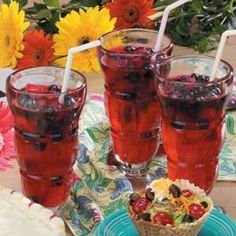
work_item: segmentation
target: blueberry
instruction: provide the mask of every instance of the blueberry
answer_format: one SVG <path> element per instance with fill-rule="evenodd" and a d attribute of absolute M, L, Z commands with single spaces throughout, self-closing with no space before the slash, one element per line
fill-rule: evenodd
<path fill-rule="evenodd" d="M 186 123 L 182 121 L 172 121 L 171 124 L 174 128 L 179 129 L 184 129 L 186 125 Z"/>
<path fill-rule="evenodd" d="M 51 185 L 57 187 L 57 186 L 61 186 L 63 184 L 63 180 L 64 180 L 63 176 L 52 176 L 54 177 L 50 177 Z"/>
<path fill-rule="evenodd" d="M 144 70 L 145 70 L 144 74 L 144 78 L 147 79 L 151 80 L 154 79 L 155 75 L 154 74 L 154 70 L 155 66 L 151 64 L 146 64 L 145 62 L 144 66 Z"/>
<path fill-rule="evenodd" d="M 128 122 L 130 122 L 132 119 L 132 108 L 130 107 L 125 107 L 125 112 L 124 110 L 125 113 L 124 118 L 125 116 L 125 121 Z"/>
<path fill-rule="evenodd" d="M 198 121 L 199 130 L 200 129 L 207 129 L 209 125 L 209 121 L 205 119 Z"/>
<path fill-rule="evenodd" d="M 55 134 L 51 135 L 52 141 L 54 142 L 58 142 L 62 140 L 63 138 L 63 134 L 59 133 L 57 134 Z"/>
<path fill-rule="evenodd" d="M 54 119 L 56 117 L 57 109 L 53 107 L 49 107 L 46 109 L 47 115 L 45 116 L 49 119 Z"/>
<path fill-rule="evenodd" d="M 183 222 L 190 223 L 191 223 L 195 220 L 194 219 L 191 215 L 185 214 L 184 219 L 183 217 Z"/>
<path fill-rule="evenodd" d="M 78 134 L 77 129 L 77 128 L 74 129 L 69 132 L 69 135 L 70 137 L 75 136 Z"/>
<path fill-rule="evenodd" d="M 184 75 L 183 75 L 177 80 L 180 81 L 185 81 L 188 77 Z"/>
<path fill-rule="evenodd" d="M 156 63 L 159 64 L 165 59 L 163 55 L 162 54 L 158 54 L 156 57 Z M 164 68 L 166 69 L 168 67 L 165 66 Z"/>
<path fill-rule="evenodd" d="M 151 188 L 148 188 L 146 191 L 145 195 L 147 199 L 151 201 L 154 200 L 155 195 L 154 192 L 153 193 Z"/>
<path fill-rule="evenodd" d="M 146 70 L 154 70 L 155 68 L 156 67 L 152 64 L 148 63 L 144 63 L 143 69 L 144 68 Z"/>
<path fill-rule="evenodd" d="M 47 144 L 42 142 L 33 142 L 34 148 L 36 151 L 41 151 L 45 150 L 46 146 L 47 146 Z"/>
<path fill-rule="evenodd" d="M 60 94 L 61 90 L 57 85 L 52 85 L 48 88 L 48 92 L 49 91 L 59 92 Z"/>
<path fill-rule="evenodd" d="M 209 78 L 210 80 L 209 76 L 199 75 L 198 75 L 196 79 L 197 82 L 201 83 L 205 82 L 209 82 Z"/>
<path fill-rule="evenodd" d="M 125 76 L 125 79 L 128 80 L 133 83 L 139 82 L 141 80 L 141 76 L 139 72 L 129 72 L 126 78 Z"/>
<path fill-rule="evenodd" d="M 38 134 L 29 133 L 22 131 L 20 131 L 20 136 L 23 138 L 30 140 L 39 139 L 39 138 L 43 138 L 43 136 Z"/>
<path fill-rule="evenodd" d="M 146 48 L 146 50 L 150 53 L 155 53 L 154 49 L 152 48 Z"/>
<path fill-rule="evenodd" d="M 131 92 L 126 92 L 128 93 L 124 93 L 121 95 L 123 99 L 131 101 L 134 101 L 136 98 L 136 94 Z"/>
<path fill-rule="evenodd" d="M 157 92 L 155 90 L 150 93 L 150 98 L 155 101 L 157 98 Z"/>
<path fill-rule="evenodd" d="M 193 89 L 189 91 L 189 95 L 194 98 L 197 98 L 199 95 L 199 91 L 195 89 Z"/>
<path fill-rule="evenodd" d="M 177 198 L 181 196 L 181 192 L 180 188 L 176 185 L 175 184 L 171 184 L 169 188 L 169 192 L 172 194 L 174 198 Z"/>
<path fill-rule="evenodd" d="M 199 78 L 198 77 L 197 74 L 193 73 L 193 75 L 192 73 L 190 77 L 194 78 L 195 79 Z"/>
<path fill-rule="evenodd" d="M 220 90 L 219 85 L 215 84 L 214 84 L 211 89 L 211 93 L 212 92 L 216 95 L 222 94 L 221 93 L 221 88 Z"/>
<path fill-rule="evenodd" d="M 18 104 L 23 107 L 27 109 L 31 109 L 33 110 L 37 109 L 37 106 L 35 100 L 33 98 L 26 94 L 22 94 L 22 96 L 21 94 L 18 100 Z"/>
<path fill-rule="evenodd" d="M 136 51 L 136 47 L 132 46 L 127 46 L 123 49 L 127 52 L 130 53 Z"/>
<path fill-rule="evenodd" d="M 64 104 L 67 106 L 71 106 L 75 104 L 76 103 L 74 99 L 74 98 L 69 95 L 65 95 L 64 98 Z"/>
<path fill-rule="evenodd" d="M 209 134 L 208 136 L 207 134 L 207 139 L 210 140 L 215 141 L 217 138 L 217 134 L 216 130 L 212 129 Z"/>

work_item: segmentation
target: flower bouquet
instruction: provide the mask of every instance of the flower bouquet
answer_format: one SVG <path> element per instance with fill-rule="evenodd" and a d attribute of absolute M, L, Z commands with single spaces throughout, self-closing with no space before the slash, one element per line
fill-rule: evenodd
<path fill-rule="evenodd" d="M 161 17 L 166 6 L 174 2 L 176 0 L 114 0 L 110 1 L 106 0 L 83 0 L 79 1 L 73 0 L 62 5 L 59 0 L 50 1 L 44 0 L 43 3 L 34 3 L 33 6 L 28 7 L 27 0 L 22 0 L 14 1 L 4 0 L 0 8 L 0 45 L 1 49 L 0 62 L 0 68 L 9 66 L 13 68 L 20 69 L 37 66 L 54 65 L 64 67 L 66 62 L 68 49 L 92 41 L 96 40 L 102 35 L 112 30 L 136 27 L 158 29 Z M 236 24 L 234 16 L 236 9 L 236 4 L 234 0 L 226 1 L 194 0 L 173 11 L 170 16 L 166 31 L 171 37 L 174 43 L 180 45 L 193 47 L 202 52 L 210 50 L 217 47 L 217 40 L 222 32 L 228 28 L 235 28 Z M 83 72 L 100 71 L 100 67 L 97 59 L 96 49 L 90 49 L 75 56 L 72 64 L 72 68 L 77 71 Z"/>

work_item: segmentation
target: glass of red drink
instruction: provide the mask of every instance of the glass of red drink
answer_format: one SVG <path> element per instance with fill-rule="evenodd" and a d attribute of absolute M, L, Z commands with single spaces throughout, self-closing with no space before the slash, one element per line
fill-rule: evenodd
<path fill-rule="evenodd" d="M 155 74 L 156 64 L 168 57 L 172 54 L 173 45 L 168 37 L 164 37 L 160 52 L 154 52 L 154 47 L 158 32 L 149 30 L 139 29 L 130 29 L 126 30 L 115 31 L 107 34 L 101 37 L 101 45 L 98 50 L 100 63 L 105 76 L 105 107 L 111 128 L 111 138 L 114 155 L 117 166 L 129 176 L 141 176 L 146 174 L 149 163 L 156 152 L 158 147 L 160 118 L 161 112 L 159 101 L 155 87 Z"/>
<path fill-rule="evenodd" d="M 218 158 L 224 139 L 224 124 L 225 110 L 228 98 L 232 89 L 233 73 L 232 67 L 226 61 L 221 61 L 216 77 L 210 81 L 210 76 L 214 61 L 214 58 L 205 56 L 181 56 L 168 59 L 162 62 L 157 69 L 157 89 L 162 107 L 162 119 L 161 126 L 163 143 L 167 154 L 168 166 L 168 174 L 171 179 L 187 179 L 199 186 L 208 193 L 212 188 L 217 175 L 218 163 Z"/>
<path fill-rule="evenodd" d="M 47 207 L 57 207 L 63 202 L 70 192 L 72 172 L 72 167 L 76 160 L 79 147 L 78 138 L 78 121 L 82 108 L 84 104 L 87 90 L 85 78 L 82 75 L 72 71 L 67 92 L 63 94 L 65 99 L 59 102 L 59 97 L 61 94 L 61 86 L 65 69 L 54 67 L 36 67 L 33 68 L 17 71 L 8 77 L 7 84 L 7 98 L 15 120 L 15 143 L 18 163 L 20 167 L 20 170 L 23 193 L 35 202 L 37 202 Z"/>

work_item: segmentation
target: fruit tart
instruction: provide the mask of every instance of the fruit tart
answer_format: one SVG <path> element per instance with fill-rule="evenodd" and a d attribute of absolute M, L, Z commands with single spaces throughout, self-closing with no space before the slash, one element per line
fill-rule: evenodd
<path fill-rule="evenodd" d="M 206 196 L 205 192 L 201 189 L 192 184 L 187 180 L 177 180 L 173 181 L 169 179 L 163 179 L 155 180 L 148 185 L 145 190 L 139 193 L 132 193 L 129 198 L 128 207 L 128 213 L 136 228 L 141 236 L 163 235 L 167 236 L 171 235 L 176 236 L 192 236 L 197 234 L 212 210 L 213 204 L 210 198 Z"/>

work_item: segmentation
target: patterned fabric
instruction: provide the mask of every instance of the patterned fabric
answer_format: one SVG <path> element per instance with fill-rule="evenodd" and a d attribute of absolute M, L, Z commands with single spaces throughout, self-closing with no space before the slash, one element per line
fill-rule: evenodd
<path fill-rule="evenodd" d="M 88 99 L 82 113 L 80 123 L 80 154 L 74 167 L 74 171 L 80 180 L 74 183 L 70 196 L 64 205 L 60 208 L 60 213 L 66 220 L 68 224 L 73 231 L 75 235 L 83 236 L 88 235 L 93 235 L 99 221 L 107 217 L 110 213 L 125 207 L 127 196 L 132 190 L 132 186 L 126 177 L 114 167 L 109 165 L 109 148 L 110 144 L 109 135 L 109 127 L 103 105 L 103 97 L 100 95 L 91 95 Z M 220 155 L 220 167 L 218 180 L 227 180 L 236 181 L 236 153 L 235 136 L 228 133 L 226 137 L 225 143 Z M 156 157 L 151 164 L 150 174 L 153 178 L 160 177 L 166 174 L 166 161 L 164 158 Z"/>

